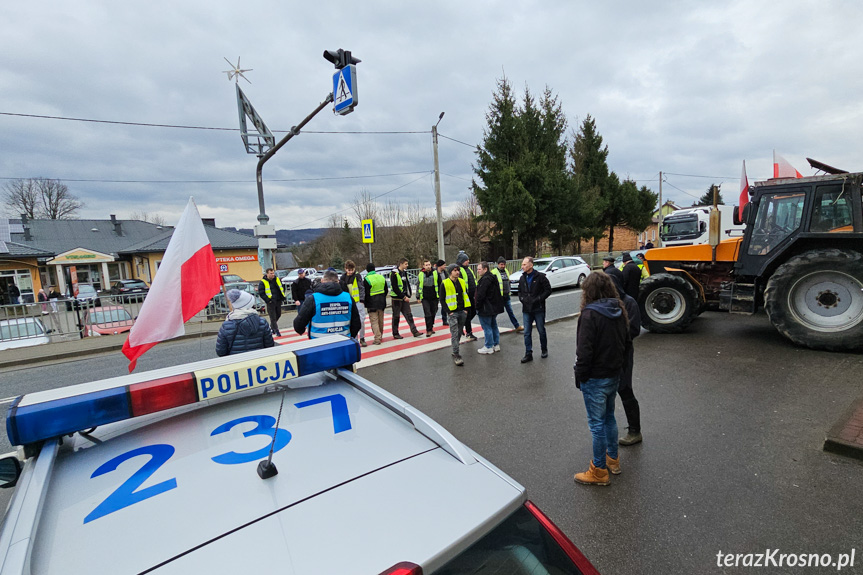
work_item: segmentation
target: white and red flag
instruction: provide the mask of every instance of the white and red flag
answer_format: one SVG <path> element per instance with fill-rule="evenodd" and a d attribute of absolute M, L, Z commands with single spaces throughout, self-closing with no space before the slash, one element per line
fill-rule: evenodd
<path fill-rule="evenodd" d="M 193 199 L 191 197 L 173 233 L 155 278 L 122 350 L 129 360 L 129 371 L 134 371 L 138 358 L 159 342 L 185 334 L 184 323 L 205 307 L 211 298 L 221 290 L 221 278 L 211 245 Z"/>
<path fill-rule="evenodd" d="M 773 165 L 773 178 L 803 178 L 802 174 L 795 169 L 788 161 L 774 151 L 773 154 L 774 158 Z"/>
<path fill-rule="evenodd" d="M 749 201 L 749 187 L 748 180 L 745 167 L 745 161 L 744 159 L 743 164 L 741 179 L 740 184 L 739 207 L 738 211 L 740 219 L 742 219 L 743 209 Z"/>

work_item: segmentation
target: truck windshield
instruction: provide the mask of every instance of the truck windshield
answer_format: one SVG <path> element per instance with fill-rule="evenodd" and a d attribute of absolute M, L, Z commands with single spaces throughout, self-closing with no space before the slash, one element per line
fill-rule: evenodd
<path fill-rule="evenodd" d="M 800 226 L 804 207 L 805 193 L 779 193 L 774 195 L 765 196 L 760 200 L 748 250 L 749 255 L 764 255 L 774 248 Z"/>
<path fill-rule="evenodd" d="M 681 239 L 691 237 L 696 237 L 700 235 L 698 219 L 695 215 L 694 215 L 664 220 L 660 234 L 662 240 Z"/>

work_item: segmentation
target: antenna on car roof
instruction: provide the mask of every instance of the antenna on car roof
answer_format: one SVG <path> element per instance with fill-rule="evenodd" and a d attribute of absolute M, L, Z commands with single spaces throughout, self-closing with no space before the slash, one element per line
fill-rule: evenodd
<path fill-rule="evenodd" d="M 261 479 L 268 479 L 278 474 L 278 470 L 272 461 L 277 434 L 274 430 L 270 448 L 267 460 L 259 462 L 257 469 L 257 473 Z M 285 396 L 288 388 L 286 386 L 283 391 L 279 410 L 275 427 L 274 429 L 279 429 L 280 419 L 284 403 Z"/>

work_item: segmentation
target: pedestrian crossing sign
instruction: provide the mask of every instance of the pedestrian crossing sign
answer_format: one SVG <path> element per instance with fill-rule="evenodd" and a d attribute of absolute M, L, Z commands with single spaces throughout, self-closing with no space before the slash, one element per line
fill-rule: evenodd
<path fill-rule="evenodd" d="M 334 111 L 341 115 L 345 115 L 353 111 L 358 102 L 357 91 L 356 65 L 349 65 L 337 71 L 333 76 L 333 91 Z"/>
<path fill-rule="evenodd" d="M 363 243 L 374 243 L 374 224 L 372 219 L 368 219 L 366 220 L 362 220 L 361 224 L 362 226 L 362 231 Z"/>

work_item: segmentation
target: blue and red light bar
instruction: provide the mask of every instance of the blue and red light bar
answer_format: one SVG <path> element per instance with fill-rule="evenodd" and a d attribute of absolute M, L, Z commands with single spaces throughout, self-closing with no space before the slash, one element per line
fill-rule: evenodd
<path fill-rule="evenodd" d="M 360 348 L 355 341 L 339 336 L 332 336 L 289 346 L 280 346 L 246 354 L 180 366 L 171 370 L 160 370 L 152 373 L 165 376 L 146 379 L 147 373 L 115 379 L 113 385 L 87 384 L 21 396 L 16 399 L 7 413 L 6 427 L 10 442 L 14 445 L 25 445 L 108 424 L 213 399 L 253 388 L 261 388 L 301 376 L 352 365 L 360 360 Z M 142 381 L 124 382 L 130 378 Z"/>

